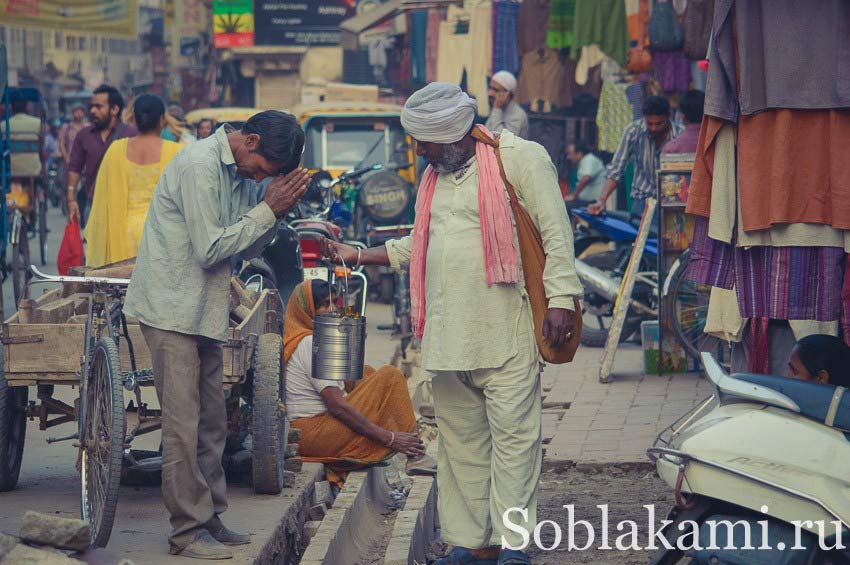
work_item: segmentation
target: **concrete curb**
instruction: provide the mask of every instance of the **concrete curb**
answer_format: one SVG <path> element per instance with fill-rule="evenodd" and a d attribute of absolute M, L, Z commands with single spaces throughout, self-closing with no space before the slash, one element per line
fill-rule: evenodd
<path fill-rule="evenodd" d="M 285 488 L 280 497 L 287 500 L 289 505 L 287 510 L 280 519 L 277 526 L 252 562 L 256 564 L 285 563 L 295 562 L 300 551 L 302 530 L 306 519 L 307 512 L 312 501 L 315 482 L 322 479 L 324 472 L 322 464 L 314 463 L 304 463 L 301 472 L 296 474 L 296 481 L 294 486 Z"/>
<path fill-rule="evenodd" d="M 435 477 L 421 476 L 414 476 L 412 486 L 404 507 L 398 514 L 386 552 L 384 565 L 409 565 L 426 562 L 427 553 L 436 537 L 437 523 L 437 485 Z M 436 459 L 440 439 L 435 439 L 428 445 L 426 452 Z"/>
<path fill-rule="evenodd" d="M 334 502 L 333 508 L 327 511 L 316 534 L 312 539 L 301 561 L 301 565 L 334 565 L 353 562 L 353 558 L 365 552 L 370 541 L 370 534 L 380 525 L 383 513 L 389 509 L 389 487 L 383 467 L 373 467 L 364 472 L 352 472 Z"/>

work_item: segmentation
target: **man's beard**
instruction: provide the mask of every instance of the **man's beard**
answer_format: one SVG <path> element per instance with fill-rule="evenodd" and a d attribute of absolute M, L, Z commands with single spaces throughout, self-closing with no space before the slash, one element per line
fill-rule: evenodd
<path fill-rule="evenodd" d="M 95 130 L 100 131 L 107 129 L 111 121 L 111 117 L 107 117 L 102 120 L 95 118 L 90 116 L 90 121 L 94 127 Z"/>
<path fill-rule="evenodd" d="M 461 141 L 456 143 L 443 145 L 441 159 L 431 162 L 432 167 L 439 173 L 449 173 L 454 172 L 462 168 L 469 158 L 464 152 Z"/>

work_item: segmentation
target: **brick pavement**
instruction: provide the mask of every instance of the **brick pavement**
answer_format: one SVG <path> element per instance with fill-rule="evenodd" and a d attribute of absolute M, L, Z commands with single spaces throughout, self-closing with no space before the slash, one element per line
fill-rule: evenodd
<path fill-rule="evenodd" d="M 642 374 L 642 354 L 639 346 L 626 344 L 618 350 L 611 379 L 607 385 L 597 382 L 602 349 L 580 348 L 573 363 L 558 366 L 548 365 L 543 374 L 544 406 L 544 465 L 555 466 L 578 464 L 596 465 L 614 463 L 649 463 L 646 453 L 658 434 L 697 403 L 711 395 L 713 390 L 708 380 L 695 373 L 659 376 Z"/>

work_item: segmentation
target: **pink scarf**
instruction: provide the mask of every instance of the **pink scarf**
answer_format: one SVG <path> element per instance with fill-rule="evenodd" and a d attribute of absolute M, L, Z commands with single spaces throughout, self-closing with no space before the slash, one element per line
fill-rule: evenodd
<path fill-rule="evenodd" d="M 478 198 L 487 286 L 497 283 L 512 284 L 519 280 L 518 252 L 515 246 L 512 219 L 509 204 L 494 148 L 482 142 L 476 142 L 476 152 L 478 171 Z M 426 305 L 425 300 L 425 274 L 431 206 L 438 174 L 430 165 L 423 174 L 417 198 L 410 272 L 410 287 L 413 330 L 420 339 L 424 333 Z M 484 126 L 478 125 L 479 129 L 492 138 L 491 133 Z"/>

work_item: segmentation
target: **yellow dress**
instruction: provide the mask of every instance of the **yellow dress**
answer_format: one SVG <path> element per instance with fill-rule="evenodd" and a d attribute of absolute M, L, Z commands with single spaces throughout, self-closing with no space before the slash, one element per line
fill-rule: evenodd
<path fill-rule="evenodd" d="M 86 265 L 96 267 L 128 259 L 137 255 L 149 206 L 157 183 L 164 170 L 182 146 L 176 143 L 163 140 L 160 161 L 149 165 L 139 165 L 128 160 L 126 156 L 128 139 L 120 139 L 112 143 L 103 158 L 96 181 L 92 209 L 85 229 L 86 247 Z"/>

